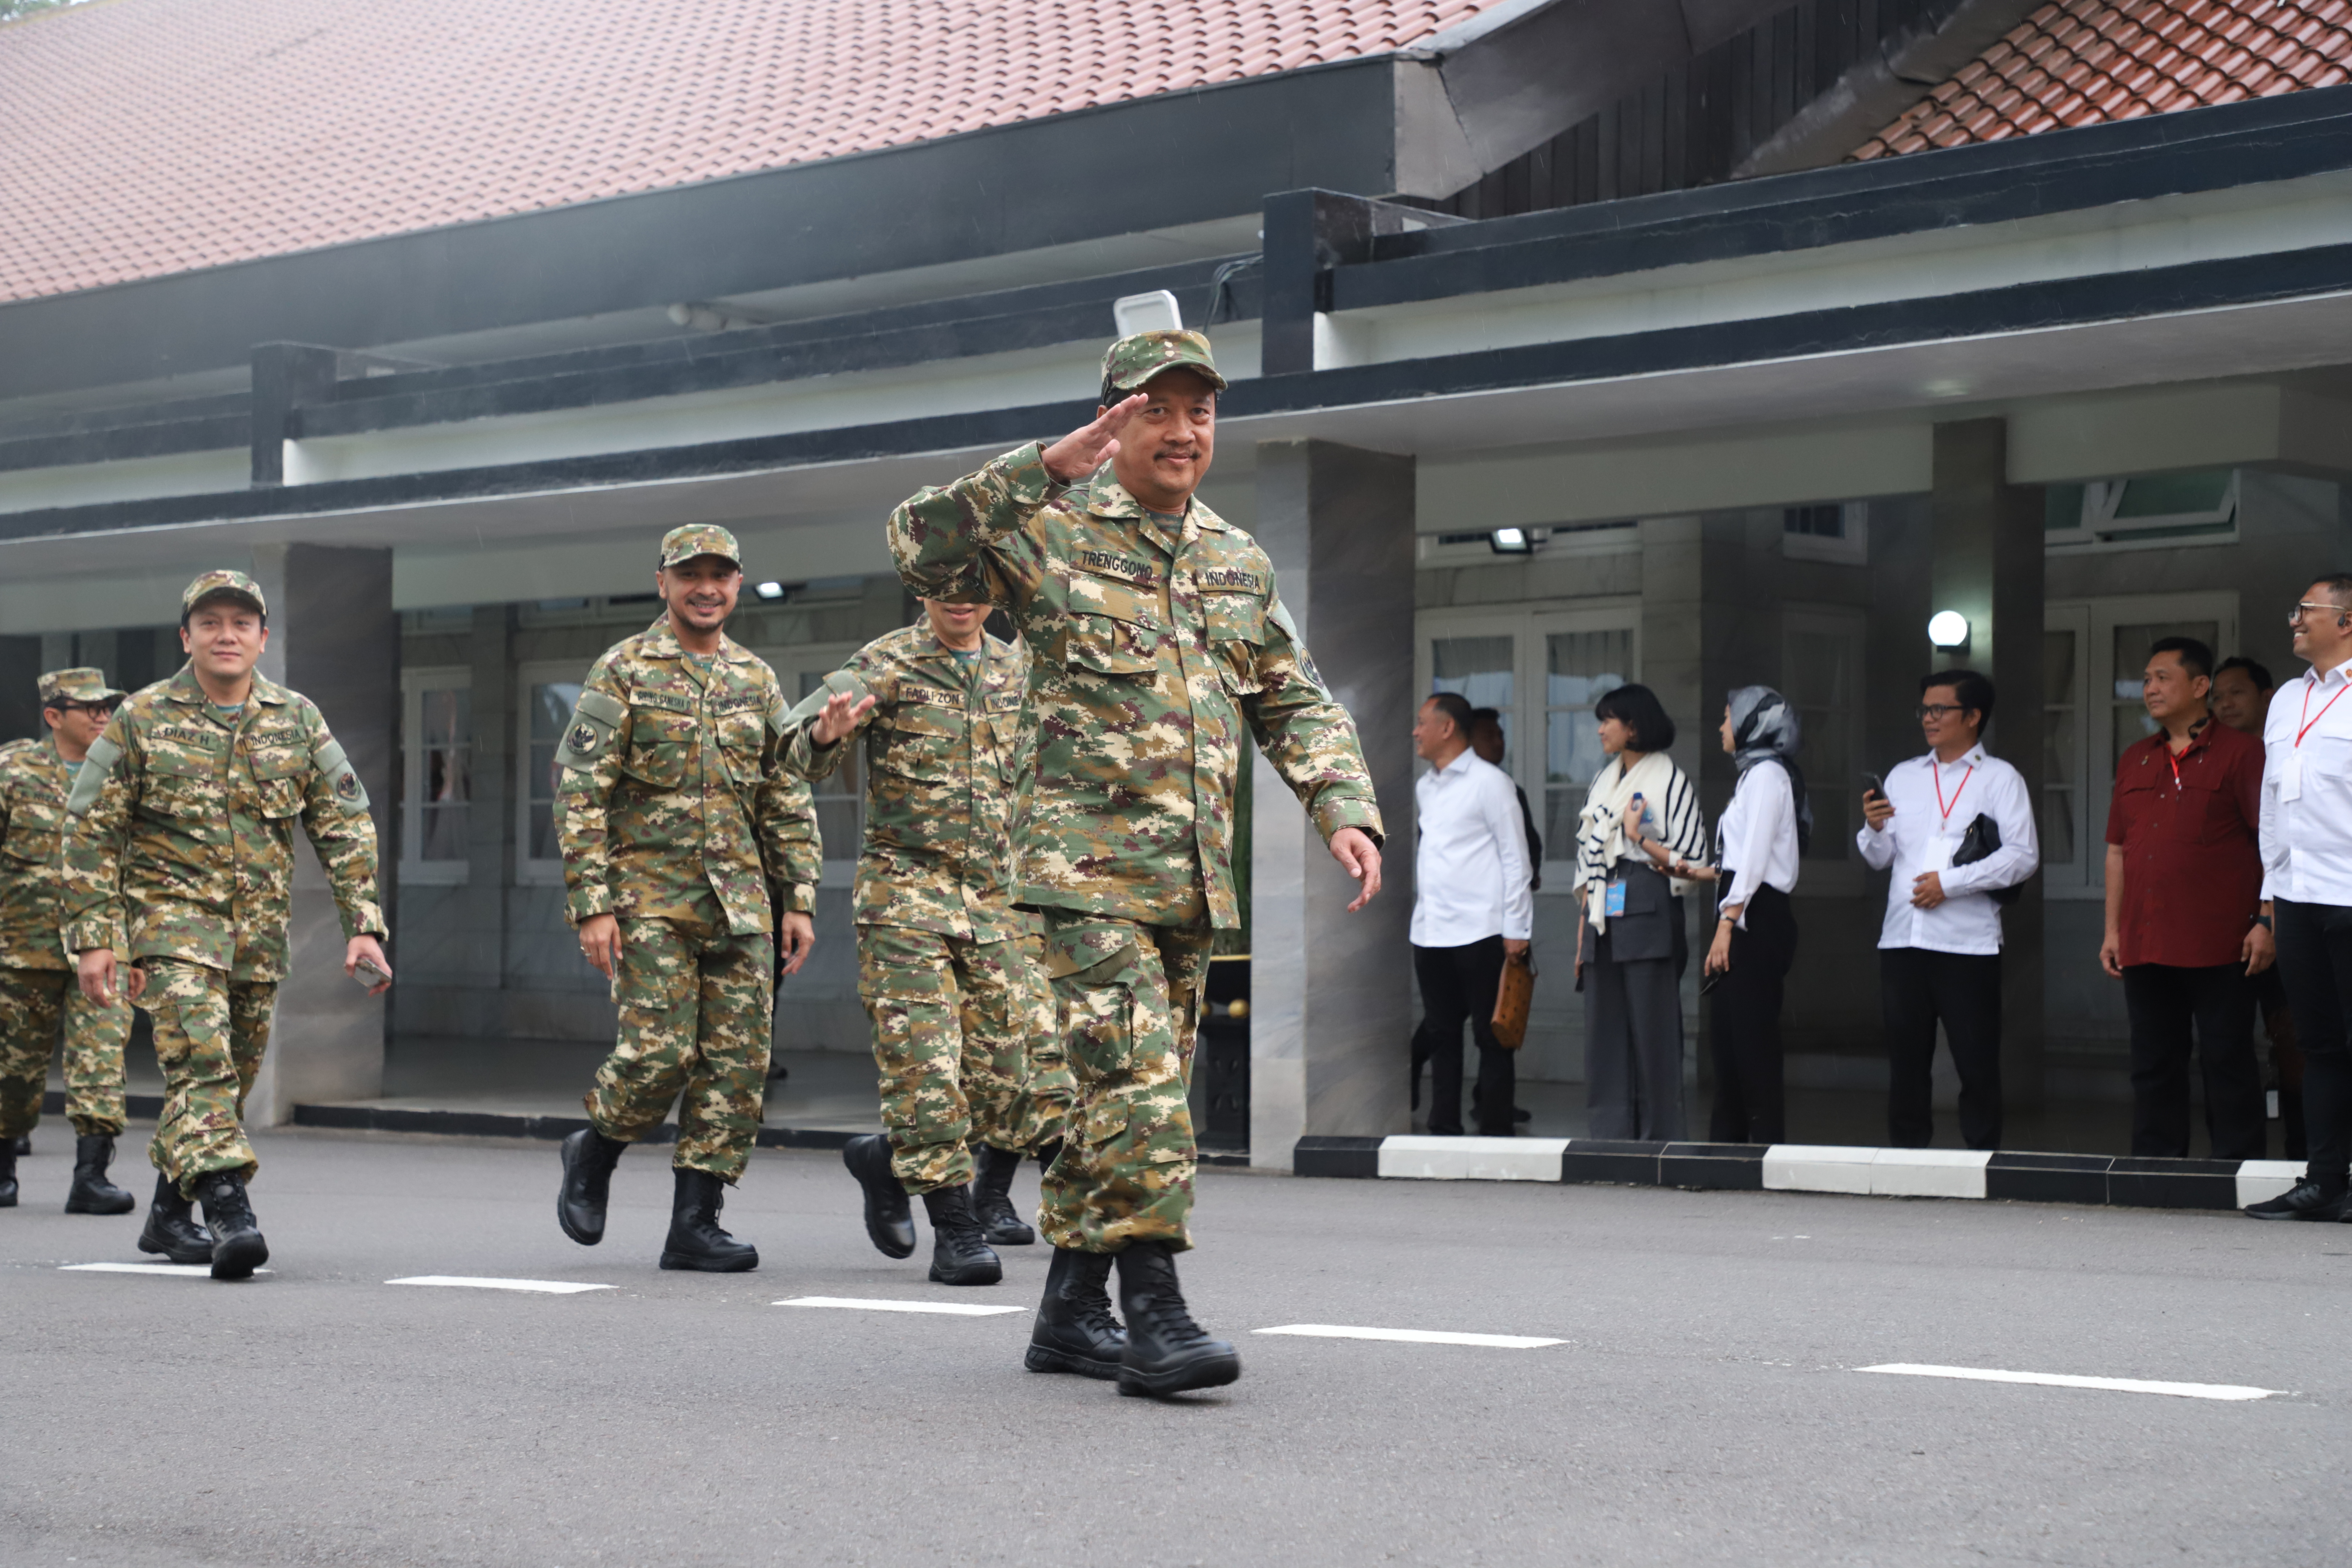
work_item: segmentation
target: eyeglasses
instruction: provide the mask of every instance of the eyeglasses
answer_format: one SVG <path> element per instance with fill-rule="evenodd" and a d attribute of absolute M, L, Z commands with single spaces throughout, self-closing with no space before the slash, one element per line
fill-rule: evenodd
<path fill-rule="evenodd" d="M 2331 604 L 2305 602 L 2300 602 L 2287 613 L 2286 620 L 2290 626 L 2300 625 L 2308 613 L 2315 612 L 2342 616 L 2347 613 L 2346 607 Z"/>
<path fill-rule="evenodd" d="M 87 711 L 101 715 L 111 715 L 119 705 L 113 702 L 83 702 L 65 700 L 48 705 L 55 710 L 62 712 Z"/>
<path fill-rule="evenodd" d="M 1915 710 L 1916 716 L 1920 719 L 1939 721 L 1947 716 L 1964 713 L 1967 710 L 1963 705 L 1942 705 L 1920 704 Z"/>

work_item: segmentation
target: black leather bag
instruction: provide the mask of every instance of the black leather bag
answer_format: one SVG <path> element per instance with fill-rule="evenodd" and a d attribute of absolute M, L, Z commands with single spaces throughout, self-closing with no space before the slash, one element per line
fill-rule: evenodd
<path fill-rule="evenodd" d="M 1952 864 L 1956 867 L 1972 864 L 1989 858 L 2002 847 L 2002 841 L 1997 823 L 1989 815 L 1979 813 L 1969 826 L 1960 845 L 1953 856 Z M 1988 890 L 1988 895 L 1997 906 L 2005 907 L 2014 903 L 2021 895 L 2021 885 L 2014 885 Z"/>

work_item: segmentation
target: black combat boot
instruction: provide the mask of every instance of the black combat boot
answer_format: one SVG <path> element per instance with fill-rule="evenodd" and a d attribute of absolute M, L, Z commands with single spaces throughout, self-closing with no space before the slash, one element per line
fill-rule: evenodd
<path fill-rule="evenodd" d="M 1212 1339 L 1191 1318 L 1178 1286 L 1173 1254 L 1163 1241 L 1137 1241 L 1116 1255 L 1120 1288 L 1120 1309 L 1127 1321 L 1128 1338 L 1118 1377 L 1120 1394 L 1164 1396 L 1189 1390 L 1219 1386 L 1235 1382 L 1241 1371 L 1238 1358 L 1231 1343 Z"/>
<path fill-rule="evenodd" d="M 604 1231 L 611 1175 L 627 1143 L 605 1138 L 591 1125 L 567 1135 L 559 1146 L 562 1168 L 557 1213 L 561 1228 L 570 1238 L 585 1247 L 600 1244 Z"/>
<path fill-rule="evenodd" d="M 29 1156 L 33 1152 L 29 1133 L 17 1135 L 11 1146 L 15 1154 L 20 1157 Z"/>
<path fill-rule="evenodd" d="M 1021 1219 L 1009 1194 L 1012 1180 L 1023 1163 L 1022 1154 L 983 1144 L 975 1152 L 976 1176 L 972 1185 L 972 1208 L 986 1241 L 994 1246 L 1025 1246 L 1034 1243 L 1034 1230 Z"/>
<path fill-rule="evenodd" d="M 214 1239 L 211 1250 L 211 1276 L 217 1280 L 247 1279 L 267 1260 L 269 1254 L 248 1200 L 243 1177 L 235 1171 L 217 1171 L 205 1173 L 198 1179 L 196 1199 L 200 1202 Z"/>
<path fill-rule="evenodd" d="M 680 1167 L 676 1169 L 672 1221 L 658 1264 L 662 1269 L 726 1273 L 749 1271 L 759 1266 L 756 1247 L 733 1237 L 717 1223 L 723 1205 L 726 1184 L 719 1176 L 703 1171 Z"/>
<path fill-rule="evenodd" d="M 64 1207 L 66 1213 L 109 1215 L 127 1214 L 136 1206 L 134 1194 L 108 1182 L 106 1173 L 114 1153 L 114 1142 L 110 1135 L 96 1134 L 77 1137 L 75 1171 Z"/>
<path fill-rule="evenodd" d="M 1034 1373 L 1063 1372 L 1108 1381 L 1118 1377 L 1128 1336 L 1114 1315 L 1106 1287 L 1113 1264 L 1113 1256 L 1055 1247 L 1024 1364 Z"/>
<path fill-rule="evenodd" d="M 187 1265 L 205 1265 L 213 1260 L 214 1237 L 194 1218 L 193 1201 L 182 1195 L 170 1177 L 160 1171 L 148 1215 L 136 1246 L 141 1252 L 165 1257 L 171 1262 Z"/>
<path fill-rule="evenodd" d="M 915 1251 L 916 1238 L 908 1193 L 891 1170 L 891 1146 L 887 1134 L 866 1134 L 853 1139 L 843 1149 L 843 1163 L 864 1188 L 866 1226 L 870 1239 L 879 1251 L 891 1258 L 906 1258 Z"/>
<path fill-rule="evenodd" d="M 986 1242 L 971 1207 L 969 1186 L 960 1185 L 923 1194 L 923 1200 L 934 1234 L 934 1252 L 928 1276 L 932 1282 L 961 1286 L 994 1285 L 1002 1280 L 1002 1261 Z"/>
<path fill-rule="evenodd" d="M 0 1140 L 0 1208 L 16 1206 L 18 1200 L 18 1183 L 16 1170 L 17 1155 L 15 1140 Z"/>

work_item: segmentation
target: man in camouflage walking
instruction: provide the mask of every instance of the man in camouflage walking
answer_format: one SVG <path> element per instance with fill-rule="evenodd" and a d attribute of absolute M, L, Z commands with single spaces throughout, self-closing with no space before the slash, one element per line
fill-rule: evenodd
<path fill-rule="evenodd" d="M 724 635 L 742 583 L 740 546 L 726 529 L 696 525 L 672 530 L 662 541 L 656 580 L 665 616 L 596 659 L 557 752 L 559 832 L 572 921 L 587 960 L 611 981 L 619 1015 L 617 1041 L 584 1100 L 590 1125 L 563 1140 L 557 1218 L 565 1234 L 584 1246 L 602 1241 L 612 1170 L 626 1145 L 652 1134 L 678 1100 L 673 1215 L 659 1263 L 663 1268 L 730 1273 L 757 1268 L 757 1250 L 719 1226 L 725 1188 L 741 1177 L 761 1123 L 771 1036 L 780 917 L 787 974 L 797 972 L 811 949 L 819 855 L 812 795 L 781 766 L 784 701 L 772 668 Z"/>
<path fill-rule="evenodd" d="M 362 784 L 314 703 L 254 671 L 268 637 L 266 598 L 246 574 L 220 570 L 201 574 L 184 591 L 181 638 L 190 661 L 174 676 L 131 696 L 90 748 L 68 800 L 68 838 L 64 858 L 67 943 L 79 956 L 79 988 L 91 1002 L 111 1005 L 118 986 L 150 1015 L 167 1094 L 150 1153 L 160 1177 L 139 1247 L 180 1262 L 209 1261 L 215 1279 L 245 1279 L 268 1257 L 246 1191 L 258 1163 L 240 1125 L 241 1111 L 267 1047 L 278 984 L 286 975 L 297 820 L 310 838 L 331 884 L 346 941 L 343 968 L 378 995 L 391 984 L 376 887 L 377 839 Z M 202 1202 L 211 1236 L 193 1222 L 190 1200 Z"/>
<path fill-rule="evenodd" d="M 886 1133 L 855 1139 L 843 1160 L 865 1187 L 867 1232 L 886 1256 L 906 1258 L 915 1246 L 908 1194 L 922 1195 L 935 1237 L 929 1279 L 948 1284 L 996 1284 L 1002 1265 L 988 1243 L 1023 1245 L 1034 1239 L 1010 1203 L 1010 1184 L 1024 1154 L 1057 1140 L 1071 1086 L 1056 1053 L 1038 1082 L 1025 1059 L 1040 1006 L 1031 917 L 1012 908 L 1011 806 L 1034 740 L 1024 720 L 1029 661 L 1026 647 L 986 634 L 987 605 L 924 600 L 921 621 L 867 644 L 792 717 L 811 718 L 839 690 L 859 697 L 866 769 L 866 824 L 855 889 L 860 994 L 872 1019 Z M 813 780 L 831 774 L 849 750 L 840 738 L 820 752 L 795 725 L 789 764 Z"/>
<path fill-rule="evenodd" d="M 1213 931 L 1240 922 L 1231 857 L 1238 771 L 1253 741 L 1297 795 L 1365 903 L 1379 890 L 1381 818 L 1351 720 L 1325 687 L 1276 595 L 1267 555 L 1193 496 L 1213 458 L 1217 394 L 1224 384 L 1202 334 L 1171 330 L 1121 338 L 1106 354 L 1097 418 L 1050 445 L 1025 445 L 946 488 L 923 489 L 892 514 L 887 533 L 903 580 L 919 595 L 1003 605 L 1034 655 L 1029 698 L 1039 740 L 1017 806 L 1018 900 L 1044 913 L 1046 962 L 1078 1090 L 1063 1152 L 1045 1180 L 1043 1225 L 1056 1251 L 1026 1363 L 1033 1369 L 1118 1377 L 1121 1392 L 1161 1394 L 1231 1382 L 1240 1370 L 1231 1344 L 1210 1339 L 1191 1318 L 1178 1288 L 1173 1254 L 1188 1247 L 1195 1155 L 1185 1093 Z M 849 722 L 854 702 L 842 693 L 811 728 L 820 744 Z M 1103 1288 L 1115 1257 L 1127 1322 L 1123 1340 Z"/>
<path fill-rule="evenodd" d="M 37 687 L 47 738 L 0 745 L 0 1208 L 16 1204 L 16 1141 L 37 1123 L 50 1057 L 63 1022 L 67 1114 L 76 1134 L 76 1163 L 64 1208 L 74 1214 L 119 1215 L 136 1207 L 133 1194 L 108 1182 L 107 1173 L 125 1117 L 123 1051 L 131 1018 L 128 1004 L 100 1005 L 80 994 L 64 942 L 61 868 L 67 804 L 76 772 L 124 694 L 107 686 L 103 671 L 81 667 L 41 675 Z"/>

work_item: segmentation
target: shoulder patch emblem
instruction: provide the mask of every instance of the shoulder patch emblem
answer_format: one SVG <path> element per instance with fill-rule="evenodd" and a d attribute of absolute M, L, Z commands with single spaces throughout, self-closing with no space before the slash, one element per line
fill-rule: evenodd
<path fill-rule="evenodd" d="M 347 769 L 336 774 L 333 784 L 333 789 L 338 797 L 348 805 L 357 804 L 362 795 L 362 788 L 355 773 Z"/>
<path fill-rule="evenodd" d="M 596 729 L 589 723 L 583 721 L 574 724 L 567 735 L 567 743 L 571 751 L 577 754 L 584 756 L 593 752 L 599 744 L 600 737 Z"/>

